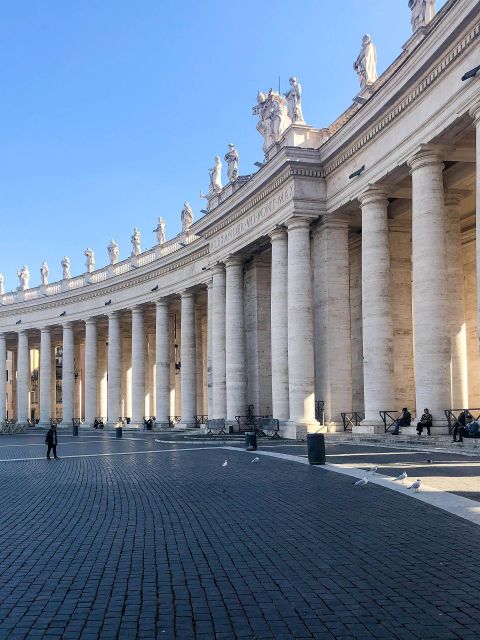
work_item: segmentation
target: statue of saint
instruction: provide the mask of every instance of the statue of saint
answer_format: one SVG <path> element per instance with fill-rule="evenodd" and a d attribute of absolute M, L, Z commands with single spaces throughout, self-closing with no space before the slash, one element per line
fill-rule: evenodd
<path fill-rule="evenodd" d="M 193 211 L 189 203 L 185 201 L 183 210 L 182 210 L 181 214 L 182 232 L 187 235 L 190 233 L 190 228 L 194 221 Z"/>
<path fill-rule="evenodd" d="M 159 245 L 163 245 L 166 241 L 166 223 L 163 217 L 159 217 L 156 229 L 153 231 L 156 233 L 157 237 L 157 244 Z"/>
<path fill-rule="evenodd" d="M 95 266 L 95 256 L 94 252 L 91 248 L 87 248 L 84 252 L 84 254 L 86 257 L 86 271 L 91 274 L 94 270 Z"/>
<path fill-rule="evenodd" d="M 2 273 L 0 273 L 0 295 L 4 295 L 5 291 L 4 286 L 4 274 Z"/>
<path fill-rule="evenodd" d="M 62 269 L 63 273 L 63 279 L 66 280 L 71 278 L 70 264 L 70 260 L 69 257 L 65 256 L 61 262 Z"/>
<path fill-rule="evenodd" d="M 222 165 L 221 160 L 219 156 L 215 156 L 215 164 L 213 168 L 209 169 L 210 179 L 210 193 L 217 193 L 222 190 L 222 186 L 221 175 Z"/>
<path fill-rule="evenodd" d="M 43 260 L 40 270 L 41 278 L 41 282 L 42 286 L 46 286 L 48 283 L 49 269 L 48 264 L 44 261 Z"/>
<path fill-rule="evenodd" d="M 227 173 L 229 181 L 232 183 L 236 181 L 238 177 L 238 165 L 239 155 L 233 143 L 229 143 L 229 150 L 224 158 L 227 163 Z"/>
<path fill-rule="evenodd" d="M 267 95 L 258 91 L 257 100 L 257 104 L 253 108 L 253 113 L 259 117 L 259 121 L 257 124 L 257 129 L 264 139 L 263 149 L 265 153 L 274 142 L 278 142 L 282 134 L 291 123 L 291 120 L 287 111 L 287 102 L 285 98 L 278 93 L 270 89 Z"/>
<path fill-rule="evenodd" d="M 435 0 L 409 0 L 408 5 L 412 12 L 411 17 L 412 32 L 415 32 L 419 28 L 428 25 L 435 15 L 436 11 Z"/>
<path fill-rule="evenodd" d="M 107 247 L 107 248 L 111 266 L 112 265 L 116 264 L 118 262 L 119 254 L 119 247 L 115 240 L 111 239 L 111 240 Z"/>
<path fill-rule="evenodd" d="M 20 285 L 17 290 L 24 291 L 28 289 L 29 289 L 29 283 L 30 275 L 28 267 L 25 265 L 18 271 L 17 269 L 17 275 L 19 279 Z"/>
<path fill-rule="evenodd" d="M 132 248 L 131 256 L 133 257 L 139 255 L 141 252 L 141 238 L 140 231 L 136 228 L 134 228 L 133 234 L 131 238 Z"/>
<path fill-rule="evenodd" d="M 362 47 L 356 61 L 353 66 L 354 70 L 356 71 L 360 81 L 360 85 L 362 90 L 373 84 L 378 79 L 376 67 L 377 63 L 376 50 L 372 42 L 371 36 L 367 34 L 362 38 Z"/>
<path fill-rule="evenodd" d="M 292 123 L 305 123 L 303 116 L 301 104 L 301 85 L 296 77 L 291 77 L 289 80 L 291 88 L 285 95 L 287 102 L 287 111 Z"/>

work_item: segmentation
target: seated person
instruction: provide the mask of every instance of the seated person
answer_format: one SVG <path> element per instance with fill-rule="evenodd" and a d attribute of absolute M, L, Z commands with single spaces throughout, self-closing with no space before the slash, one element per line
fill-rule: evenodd
<path fill-rule="evenodd" d="M 453 431 L 453 438 L 452 442 L 457 442 L 457 435 L 458 437 L 458 442 L 462 442 L 464 437 L 470 437 L 469 426 L 472 421 L 472 417 L 465 413 L 467 412 L 462 412 L 455 424 Z"/>
<path fill-rule="evenodd" d="M 402 427 L 410 426 L 411 422 L 411 414 L 406 407 L 402 409 L 402 415 L 397 419 L 395 423 L 394 422 L 395 426 L 393 433 L 396 435 L 400 434 L 399 433 L 399 428 Z"/>
<path fill-rule="evenodd" d="M 416 428 L 418 435 L 422 434 L 424 428 L 428 429 L 426 434 L 431 435 L 430 431 L 432 424 L 432 416 L 428 409 L 429 408 L 425 408 L 420 420 L 417 424 L 417 428 Z"/>
<path fill-rule="evenodd" d="M 472 419 L 470 423 L 468 424 L 467 428 L 469 433 L 468 437 L 470 437 L 474 438 L 479 436 L 480 425 L 478 421 Z"/>

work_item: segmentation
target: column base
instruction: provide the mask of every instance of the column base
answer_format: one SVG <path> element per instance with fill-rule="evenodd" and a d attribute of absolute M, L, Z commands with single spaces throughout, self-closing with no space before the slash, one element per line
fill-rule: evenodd
<path fill-rule="evenodd" d="M 307 433 L 323 432 L 325 428 L 321 426 L 316 420 L 308 421 L 301 421 L 289 420 L 279 426 L 280 435 L 282 438 L 296 440 L 306 439 Z"/>
<path fill-rule="evenodd" d="M 192 421 L 187 421 L 183 422 L 183 421 L 175 425 L 174 429 L 175 431 L 182 430 L 193 429 L 197 428 L 194 420 Z"/>
<path fill-rule="evenodd" d="M 372 434 L 376 435 L 385 433 L 385 426 L 382 420 L 378 419 L 365 419 L 358 425 L 354 425 L 352 428 L 352 434 Z"/>
<path fill-rule="evenodd" d="M 41 421 L 35 425 L 36 427 L 45 428 L 50 428 L 51 424 L 50 422 L 41 422 Z M 58 424 L 57 427 L 59 426 Z"/>
<path fill-rule="evenodd" d="M 172 429 L 171 425 L 170 424 L 167 419 L 167 421 L 159 421 L 154 423 L 154 429 L 158 429 L 163 430 Z"/>

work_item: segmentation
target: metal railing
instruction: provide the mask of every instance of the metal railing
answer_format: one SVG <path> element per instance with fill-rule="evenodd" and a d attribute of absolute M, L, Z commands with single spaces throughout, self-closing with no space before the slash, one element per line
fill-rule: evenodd
<path fill-rule="evenodd" d="M 465 427 L 468 417 L 475 421 L 480 421 L 480 408 L 463 408 L 461 409 L 449 409 L 445 410 L 445 414 L 447 419 L 448 424 L 449 434 L 452 434 L 454 427 L 458 424 Z"/>
<path fill-rule="evenodd" d="M 181 416 L 168 416 L 168 418 L 169 426 L 173 428 L 177 424 L 181 421 Z"/>
<path fill-rule="evenodd" d="M 196 427 L 199 428 L 203 425 L 206 424 L 207 418 L 208 420 L 208 415 L 195 415 L 194 418 Z"/>
<path fill-rule="evenodd" d="M 351 431 L 353 426 L 358 426 L 364 419 L 364 413 L 356 411 L 354 412 L 344 412 L 340 414 L 342 418 L 343 423 L 344 431 Z"/>
<path fill-rule="evenodd" d="M 396 425 L 398 420 L 402 417 L 403 412 L 398 410 L 386 410 L 378 412 L 384 424 L 385 433 L 390 432 L 396 432 Z M 411 414 L 411 419 L 414 420 L 414 414 Z"/>

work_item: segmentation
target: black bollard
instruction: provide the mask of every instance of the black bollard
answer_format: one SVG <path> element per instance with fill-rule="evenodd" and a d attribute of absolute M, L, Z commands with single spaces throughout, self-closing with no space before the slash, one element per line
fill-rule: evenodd
<path fill-rule="evenodd" d="M 117 426 L 115 430 L 116 432 L 116 437 L 117 439 L 122 438 L 122 434 L 123 430 L 122 431 L 122 426 Z"/>
<path fill-rule="evenodd" d="M 79 428 L 78 424 L 74 424 L 73 427 L 73 436 L 78 436 L 79 434 Z"/>
<path fill-rule="evenodd" d="M 325 464 L 326 460 L 325 451 L 325 444 L 324 435 L 319 433 L 312 433 L 307 435 L 307 443 L 308 459 L 310 464 L 314 465 L 321 464 Z"/>
<path fill-rule="evenodd" d="M 249 451 L 253 451 L 257 450 L 257 437 L 255 432 L 246 432 L 245 434 L 245 438 L 246 450 Z"/>

